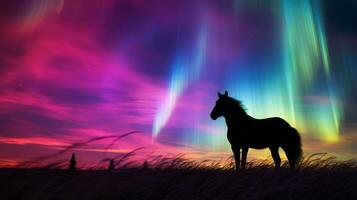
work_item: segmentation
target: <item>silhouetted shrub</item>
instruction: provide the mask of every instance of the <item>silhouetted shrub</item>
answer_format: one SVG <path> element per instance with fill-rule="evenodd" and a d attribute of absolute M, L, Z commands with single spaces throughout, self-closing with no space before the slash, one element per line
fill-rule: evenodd
<path fill-rule="evenodd" d="M 110 171 L 115 170 L 115 164 L 113 159 L 111 159 L 108 166 L 108 170 Z"/>
<path fill-rule="evenodd" d="M 70 162 L 68 169 L 70 171 L 76 171 L 77 167 L 76 169 L 76 158 L 74 152 L 71 157 Z"/>

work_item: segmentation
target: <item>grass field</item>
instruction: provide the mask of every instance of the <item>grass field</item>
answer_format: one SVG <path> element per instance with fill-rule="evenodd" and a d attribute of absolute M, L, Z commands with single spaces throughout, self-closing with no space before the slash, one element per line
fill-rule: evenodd
<path fill-rule="evenodd" d="M 112 171 L 96 169 L 91 169 L 72 171 L 61 169 L 0 169 L 0 200 L 13 199 L 19 200 L 24 199 L 99 199 L 171 199 L 219 199 L 223 200 L 236 199 L 345 199 L 357 200 L 357 161 L 337 161 L 333 158 L 329 158 L 321 154 L 315 154 L 304 159 L 298 169 L 294 170 L 287 169 L 286 163 L 280 170 L 275 170 L 269 160 L 261 161 L 250 161 L 247 170 L 236 173 L 233 169 L 233 162 L 227 162 L 223 165 L 217 162 L 197 162 L 183 159 L 179 157 L 173 158 L 161 158 L 144 166 L 136 165 L 123 165 Z"/>

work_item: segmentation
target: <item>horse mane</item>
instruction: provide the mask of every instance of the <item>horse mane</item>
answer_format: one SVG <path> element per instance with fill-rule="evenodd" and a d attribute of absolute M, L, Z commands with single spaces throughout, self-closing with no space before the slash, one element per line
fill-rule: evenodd
<path fill-rule="evenodd" d="M 228 97 L 228 101 L 230 102 L 233 107 L 234 105 L 234 109 L 236 109 L 241 112 L 245 114 L 246 114 L 246 109 L 242 103 L 241 101 L 231 97 Z"/>

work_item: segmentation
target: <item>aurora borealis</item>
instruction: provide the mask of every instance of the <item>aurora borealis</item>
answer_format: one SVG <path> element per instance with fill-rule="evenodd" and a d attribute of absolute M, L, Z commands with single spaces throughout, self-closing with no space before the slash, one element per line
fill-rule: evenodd
<path fill-rule="evenodd" d="M 120 154 L 142 147 L 138 154 L 172 154 L 183 153 L 192 158 L 202 157 L 215 159 L 230 155 L 230 148 L 226 139 L 226 127 L 223 120 L 211 121 L 209 115 L 217 98 L 217 91 L 229 90 L 230 95 L 242 101 L 250 115 L 257 118 L 277 116 L 284 118 L 301 132 L 305 152 L 329 152 L 341 158 L 355 158 L 357 154 L 357 109 L 355 105 L 357 73 L 357 16 L 354 12 L 357 6 L 354 1 L 344 1 L 280 0 L 276 1 L 246 0 L 218 1 L 214 0 L 174 1 L 116 0 L 80 0 L 76 1 L 58 0 L 22 1 L 2 1 L 0 22 L 0 165 L 13 165 L 20 161 L 55 152 L 71 144 L 95 137 L 117 135 L 134 130 L 141 131 L 106 148 L 109 141 L 104 140 L 76 149 L 82 158 L 91 161 L 98 159 L 105 152 Z M 265 157 L 264 152 L 251 152 L 257 157 Z"/>

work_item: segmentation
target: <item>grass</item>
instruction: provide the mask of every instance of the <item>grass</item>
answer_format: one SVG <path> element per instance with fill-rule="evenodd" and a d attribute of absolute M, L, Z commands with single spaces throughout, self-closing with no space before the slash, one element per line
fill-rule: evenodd
<path fill-rule="evenodd" d="M 103 170 L 104 166 L 93 169 L 78 170 L 72 172 L 67 170 L 50 168 L 32 169 L 0 169 L 0 199 L 4 200 L 9 199 L 82 199 L 171 199 L 220 199 L 224 200 L 235 199 L 345 199 L 357 199 L 357 161 L 338 161 L 334 158 L 328 157 L 324 154 L 314 154 L 303 159 L 299 168 L 292 170 L 288 169 L 286 162 L 280 170 L 275 170 L 270 160 L 248 162 L 248 170 L 236 173 L 233 168 L 233 163 L 231 159 L 223 162 L 206 161 L 198 162 L 185 159 L 179 156 L 173 158 L 155 157 L 148 161 L 148 166 L 132 162 L 115 163 L 120 167 L 113 171 Z"/>

